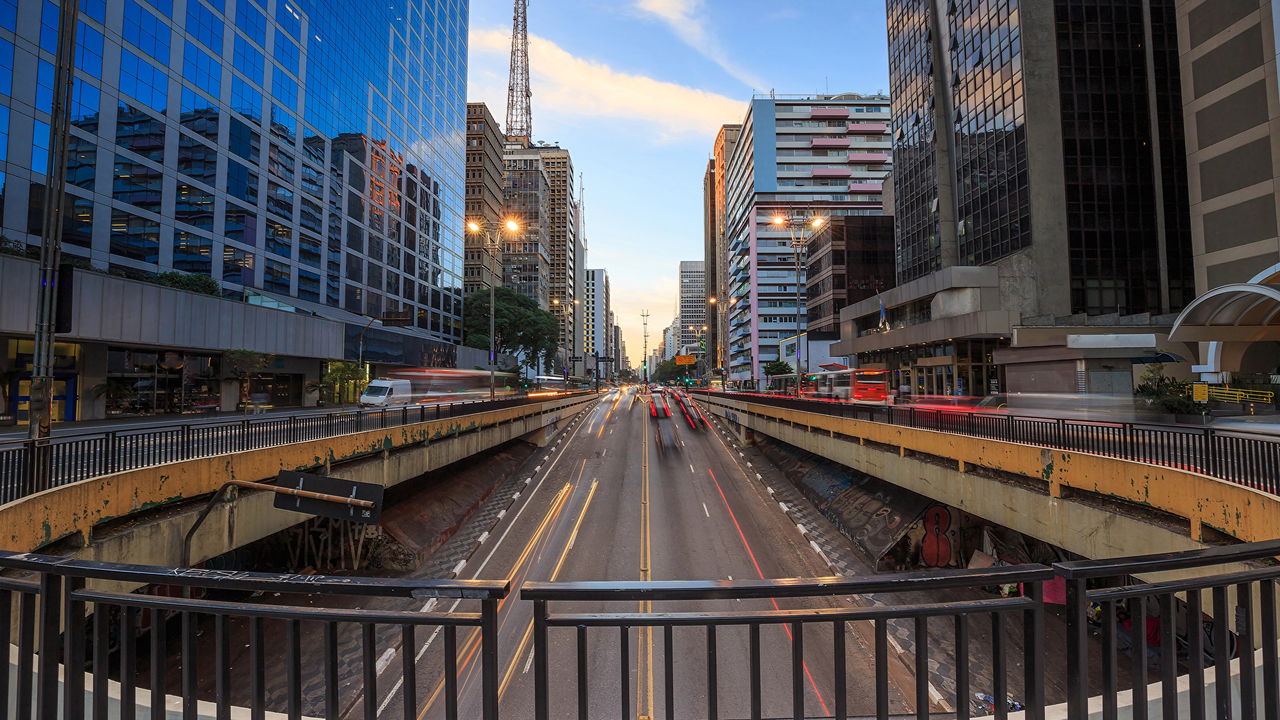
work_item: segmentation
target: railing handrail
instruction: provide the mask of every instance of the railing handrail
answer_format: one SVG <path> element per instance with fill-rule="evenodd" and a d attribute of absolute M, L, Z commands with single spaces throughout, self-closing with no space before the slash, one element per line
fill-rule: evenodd
<path fill-rule="evenodd" d="M 1280 539 L 1150 555 L 1122 557 L 1098 560 L 1085 560 L 1053 563 L 1054 572 L 1069 580 L 1130 575 L 1213 566 L 1228 563 L 1244 562 L 1271 557 L 1280 557 Z"/>
<path fill-rule="evenodd" d="M 190 587 L 214 587 L 231 590 L 277 592 L 292 592 L 392 597 L 434 598 L 503 599 L 510 593 L 511 580 L 420 579 L 410 578 L 376 578 L 239 571 L 227 571 L 100 562 L 67 557 L 0 551 L 0 568 L 28 571 L 67 577 Z"/>
<path fill-rule="evenodd" d="M 1026 564 L 980 569 L 950 569 L 922 572 L 903 572 L 854 577 L 797 578 L 754 580 L 627 581 L 523 582 L 520 591 L 520 599 L 551 601 L 657 601 L 719 599 L 787 598 L 868 594 L 882 592 L 909 592 L 961 587 L 1039 582 L 1053 578 L 1053 569 L 1046 565 Z"/>

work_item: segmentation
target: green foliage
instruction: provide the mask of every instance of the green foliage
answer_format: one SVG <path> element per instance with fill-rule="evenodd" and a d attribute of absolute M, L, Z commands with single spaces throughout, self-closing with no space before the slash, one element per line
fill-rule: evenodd
<path fill-rule="evenodd" d="M 762 367 L 762 371 L 765 375 L 770 377 L 775 376 L 792 374 L 794 371 L 793 367 L 787 362 L 779 360 L 775 360 L 767 363 Z"/>
<path fill-rule="evenodd" d="M 1135 396 L 1146 401 L 1151 408 L 1167 413 L 1176 414 L 1202 414 L 1208 409 L 1193 402 L 1190 398 L 1191 383 L 1164 376 L 1164 366 L 1160 363 L 1149 363 L 1146 368 L 1135 391 Z"/>
<path fill-rule="evenodd" d="M 267 367 L 270 358 L 268 354 L 245 349 L 231 349 L 223 352 L 222 358 L 223 368 L 229 378 L 243 382 Z"/>
<path fill-rule="evenodd" d="M 149 279 L 153 283 L 191 292 L 216 296 L 221 294 L 219 285 L 213 278 L 207 275 L 174 271 L 158 273 Z"/>
<path fill-rule="evenodd" d="M 539 308 L 534 300 L 509 288 L 499 287 L 494 290 L 496 303 L 494 316 L 495 346 L 498 352 L 516 356 L 525 367 L 540 367 L 553 361 L 559 340 L 559 324 L 553 314 Z M 488 351 L 490 345 L 489 330 L 489 290 L 475 291 L 465 299 L 464 324 L 464 345 Z"/>
<path fill-rule="evenodd" d="M 678 366 L 674 359 L 662 360 L 656 367 L 651 369 L 650 374 L 650 380 L 654 382 L 666 382 L 675 380 L 686 374 L 686 368 L 691 366 Z"/>
<path fill-rule="evenodd" d="M 364 372 L 359 364 L 349 361 L 328 362 L 320 383 L 320 388 L 328 400 L 336 402 L 347 402 L 354 401 L 354 394 L 359 383 L 364 380 Z"/>

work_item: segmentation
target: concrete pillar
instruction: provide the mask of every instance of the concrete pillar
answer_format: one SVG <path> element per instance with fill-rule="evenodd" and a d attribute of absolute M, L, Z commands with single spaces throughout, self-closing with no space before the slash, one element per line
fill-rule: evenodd
<path fill-rule="evenodd" d="M 547 446 L 555 433 L 555 425 L 551 425 L 540 428 L 532 433 L 521 436 L 521 439 L 532 444 L 536 447 L 542 448 Z"/>
<path fill-rule="evenodd" d="M 93 388 L 106 381 L 108 369 L 108 352 L 106 344 L 90 343 L 81 343 L 79 361 L 77 393 L 79 397 L 77 420 L 92 420 L 106 418 L 105 399 L 96 397 Z"/>

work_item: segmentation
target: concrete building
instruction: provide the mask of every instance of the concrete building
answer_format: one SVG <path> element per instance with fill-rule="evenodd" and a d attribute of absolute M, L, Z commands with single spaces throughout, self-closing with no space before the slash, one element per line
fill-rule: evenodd
<path fill-rule="evenodd" d="M 516 238 L 506 244 L 503 265 L 504 285 L 535 300 L 540 308 L 548 311 L 551 306 L 550 283 L 550 231 L 552 220 L 549 208 L 551 181 L 542 155 L 538 149 L 508 144 L 504 151 L 505 179 L 504 197 L 508 213 L 521 224 L 521 229 Z"/>
<path fill-rule="evenodd" d="M 818 350 L 818 346 L 830 344 L 839 337 L 839 313 L 845 307 L 893 287 L 895 274 L 893 220 L 891 215 L 834 217 L 827 230 L 813 239 L 807 249 L 806 284 L 808 317 L 806 349 Z"/>
<path fill-rule="evenodd" d="M 703 261 L 681 261 L 679 265 L 679 287 L 678 310 L 679 336 L 678 343 L 681 354 L 701 354 L 703 350 L 701 344 L 705 337 L 704 327 L 707 327 L 706 281 Z"/>
<path fill-rule="evenodd" d="M 729 160 L 735 149 L 743 127 L 738 124 L 723 125 L 717 135 L 704 184 L 704 258 L 709 298 L 707 312 L 709 329 L 707 346 L 711 354 L 708 367 L 725 368 L 728 356 L 728 323 L 730 302 L 728 286 L 729 254 L 725 229 L 726 213 L 726 183 Z M 710 303 L 710 297 L 715 297 L 716 303 Z"/>
<path fill-rule="evenodd" d="M 893 180 L 897 288 L 842 310 L 841 341 L 833 353 L 855 357 L 857 365 L 891 369 L 895 383 L 922 394 L 977 394 L 1004 389 L 1073 392 L 1091 389 L 1090 377 L 1106 375 L 1098 386 L 1109 388 L 1166 340 L 1173 315 L 1193 297 L 1183 126 L 1172 0 L 1126 4 L 1091 1 L 1011 5 L 964 0 L 888 0 L 888 21 L 895 166 Z M 1074 332 L 1016 334 L 1017 327 L 1088 327 L 1088 334 L 1113 335 L 1103 369 L 1092 351 L 1073 342 Z M 1072 380 L 1047 385 L 1045 376 Z"/>
<path fill-rule="evenodd" d="M 1177 0 L 1176 7 L 1189 174 L 1192 251 L 1196 298 L 1181 315 L 1173 330 L 1173 339 L 1199 343 L 1200 357 L 1194 369 L 1205 381 L 1280 391 L 1280 251 L 1277 206 L 1280 202 L 1280 177 L 1274 160 L 1280 157 L 1280 82 L 1276 61 L 1280 7 L 1273 0 Z"/>
<path fill-rule="evenodd" d="M 595 368 L 601 378 L 611 378 L 613 364 L 608 362 L 597 362 L 598 358 L 613 358 L 613 345 L 615 332 L 608 274 L 605 269 L 586 269 L 582 305 L 584 345 L 581 351 L 588 369 Z"/>
<path fill-rule="evenodd" d="M 779 358 L 779 339 L 796 333 L 797 323 L 804 327 L 805 307 L 796 308 L 796 286 L 804 281 L 802 268 L 798 279 L 788 232 L 769 222 L 774 215 L 799 213 L 827 217 L 881 214 L 881 183 L 890 166 L 889 101 L 887 96 L 850 94 L 799 96 L 758 96 L 753 99 L 729 158 L 725 174 L 725 228 L 727 269 L 729 381 L 751 386 L 763 379 L 762 365 Z M 730 132 L 722 132 L 728 145 Z"/>
<path fill-rule="evenodd" d="M 486 228 L 496 230 L 500 228 L 504 217 L 504 173 L 503 150 L 505 139 L 498 122 L 484 103 L 467 103 L 466 187 L 465 210 L 467 221 L 478 221 Z M 466 233 L 464 267 L 464 295 L 502 284 L 501 251 L 493 252 L 486 248 L 484 235 L 475 233 Z"/>
<path fill-rule="evenodd" d="M 661 360 L 669 360 L 681 353 L 681 339 L 682 335 L 680 322 L 680 318 L 677 316 L 664 328 L 663 333 L 661 346 Z"/>
<path fill-rule="evenodd" d="M 540 154 L 548 178 L 547 233 L 549 260 L 549 294 L 552 310 L 560 319 L 561 346 L 568 356 L 582 356 L 583 339 L 582 322 L 585 310 L 582 306 L 582 288 L 585 275 L 585 247 L 581 224 L 580 207 L 572 159 L 568 150 L 554 145 L 538 145 L 530 149 Z M 582 374 L 580 362 L 574 374 Z"/>
<path fill-rule="evenodd" d="M 437 141 L 465 136 L 467 2 L 442 0 L 427 15 L 353 2 L 282 1 L 267 14 L 252 3 L 154 3 L 114 0 L 80 5 L 63 252 L 79 283 L 130 282 L 146 305 L 169 295 L 148 279 L 172 271 L 209 276 L 216 288 L 202 309 L 227 322 L 265 308 L 331 323 L 339 344 L 314 342 L 266 324 L 260 334 L 226 334 L 205 322 L 180 328 L 168 308 L 153 319 L 162 327 L 142 327 L 137 305 L 98 295 L 107 317 L 59 337 L 57 420 L 234 408 L 221 394 L 223 352 L 237 345 L 274 356 L 250 392 L 283 407 L 316 402 L 308 388 L 329 360 L 356 360 L 363 329 L 366 361 L 411 365 L 456 362 L 462 315 L 464 146 Z M 46 180 L 57 7 L 34 0 L 18 0 L 0 15 L 0 110 L 6 147 L 0 162 L 4 249 L 21 257 L 38 245 Z M 0 329 L 0 372 L 6 379 L 0 416 L 24 421 L 34 312 Z M 30 286 L 7 272 L 0 283 L 0 308 L 28 307 Z M 390 313 L 409 318 L 408 328 L 382 328 L 376 319 Z M 112 390 L 101 403 L 92 390 L 97 385 Z M 406 51 L 406 46 L 435 48 L 433 55 Z"/>

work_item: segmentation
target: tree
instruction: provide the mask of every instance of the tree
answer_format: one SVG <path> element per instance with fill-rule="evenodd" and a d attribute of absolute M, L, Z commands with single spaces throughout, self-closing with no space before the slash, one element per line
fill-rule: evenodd
<path fill-rule="evenodd" d="M 223 352 L 222 359 L 224 372 L 228 373 L 227 378 L 238 382 L 242 399 L 247 393 L 247 384 L 252 377 L 262 370 L 266 368 L 270 358 L 268 354 L 246 349 L 231 349 Z M 249 404 L 245 403 L 246 412 Z"/>
<path fill-rule="evenodd" d="M 767 363 L 761 368 L 765 375 L 771 377 L 779 375 L 786 375 L 794 373 L 793 367 L 787 362 L 779 360 L 775 360 Z"/>
<path fill-rule="evenodd" d="M 169 271 L 154 275 L 150 280 L 154 283 L 186 291 L 209 295 L 217 296 L 221 294 L 220 286 L 213 278 L 207 275 L 174 271 Z"/>
<path fill-rule="evenodd" d="M 650 380 L 656 382 L 665 382 L 674 380 L 682 376 L 684 371 L 683 367 L 676 364 L 674 358 L 660 361 L 656 367 L 651 369 L 650 374 Z"/>
<path fill-rule="evenodd" d="M 500 287 L 495 289 L 494 327 L 496 336 L 494 346 L 498 352 L 516 356 L 523 367 L 538 367 L 553 360 L 559 343 L 559 323 L 553 314 L 539 308 L 534 300 L 508 288 Z M 490 348 L 489 328 L 489 290 L 475 291 L 465 299 L 464 324 L 464 345 L 486 351 Z"/>
<path fill-rule="evenodd" d="M 328 362 L 320 383 L 321 389 L 326 393 L 329 400 L 335 402 L 347 402 L 352 390 L 357 383 L 364 379 L 364 373 L 361 367 L 357 363 L 349 361 Z"/>

